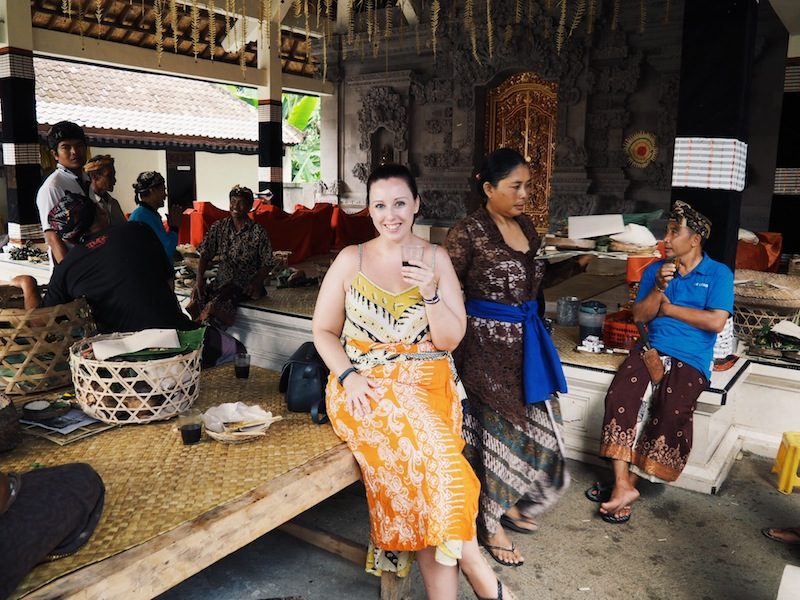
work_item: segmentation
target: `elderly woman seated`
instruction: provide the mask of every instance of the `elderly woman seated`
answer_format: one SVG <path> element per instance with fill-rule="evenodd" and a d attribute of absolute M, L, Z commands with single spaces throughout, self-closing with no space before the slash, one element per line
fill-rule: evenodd
<path fill-rule="evenodd" d="M 200 257 L 196 286 L 187 310 L 194 319 L 202 321 L 210 320 L 226 328 L 234 323 L 237 304 L 246 299 L 256 299 L 264 295 L 264 282 L 273 264 L 271 245 L 268 234 L 263 227 L 247 217 L 254 203 L 253 192 L 248 188 L 235 185 L 230 192 L 230 216 L 213 224 L 199 248 Z M 206 284 L 204 274 L 215 255 L 218 259 L 217 276 L 210 282 Z"/>

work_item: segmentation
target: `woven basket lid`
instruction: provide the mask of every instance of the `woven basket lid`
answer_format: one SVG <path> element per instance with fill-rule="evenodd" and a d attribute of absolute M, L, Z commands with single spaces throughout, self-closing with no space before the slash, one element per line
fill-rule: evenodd
<path fill-rule="evenodd" d="M 735 302 L 749 305 L 772 306 L 786 308 L 800 308 L 800 277 L 743 269 L 736 269 L 735 274 L 735 281 L 743 283 L 734 286 Z"/>

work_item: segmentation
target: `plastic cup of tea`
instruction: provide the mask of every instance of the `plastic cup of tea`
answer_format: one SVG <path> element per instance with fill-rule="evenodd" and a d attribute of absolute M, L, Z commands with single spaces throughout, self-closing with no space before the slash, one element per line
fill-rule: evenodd
<path fill-rule="evenodd" d="M 246 353 L 237 353 L 234 357 L 234 369 L 236 378 L 245 379 L 249 377 L 250 363 L 250 355 Z"/>
<path fill-rule="evenodd" d="M 202 414 L 200 410 L 190 408 L 180 413 L 178 419 L 178 427 L 181 434 L 182 441 L 184 445 L 192 445 L 200 442 L 202 431 Z"/>
<path fill-rule="evenodd" d="M 404 267 L 413 266 L 410 261 L 420 262 L 423 260 L 424 250 L 424 246 L 407 246 L 405 245 L 401 247 L 402 260 L 402 264 Z"/>

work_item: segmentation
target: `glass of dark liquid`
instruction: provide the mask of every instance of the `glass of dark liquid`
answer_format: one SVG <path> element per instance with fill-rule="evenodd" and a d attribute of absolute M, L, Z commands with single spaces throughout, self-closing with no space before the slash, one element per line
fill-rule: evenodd
<path fill-rule="evenodd" d="M 249 378 L 250 362 L 250 355 L 246 353 L 237 353 L 234 357 L 234 369 L 236 378 Z"/>
<path fill-rule="evenodd" d="M 402 266 L 405 267 L 413 266 L 410 261 L 420 262 L 423 260 L 424 250 L 424 246 L 409 246 L 403 245 L 401 248 L 402 262 Z"/>
<path fill-rule="evenodd" d="M 202 412 L 196 409 L 188 409 L 180 413 L 178 420 L 178 427 L 180 431 L 183 444 L 188 445 L 196 444 L 200 441 L 202 432 Z"/>

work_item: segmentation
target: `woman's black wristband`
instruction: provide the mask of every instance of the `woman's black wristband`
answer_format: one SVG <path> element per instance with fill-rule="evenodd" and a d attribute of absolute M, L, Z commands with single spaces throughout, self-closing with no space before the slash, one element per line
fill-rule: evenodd
<path fill-rule="evenodd" d="M 344 380 L 352 373 L 357 372 L 356 368 L 351 366 L 340 374 L 337 379 L 340 385 L 343 385 Z"/>

